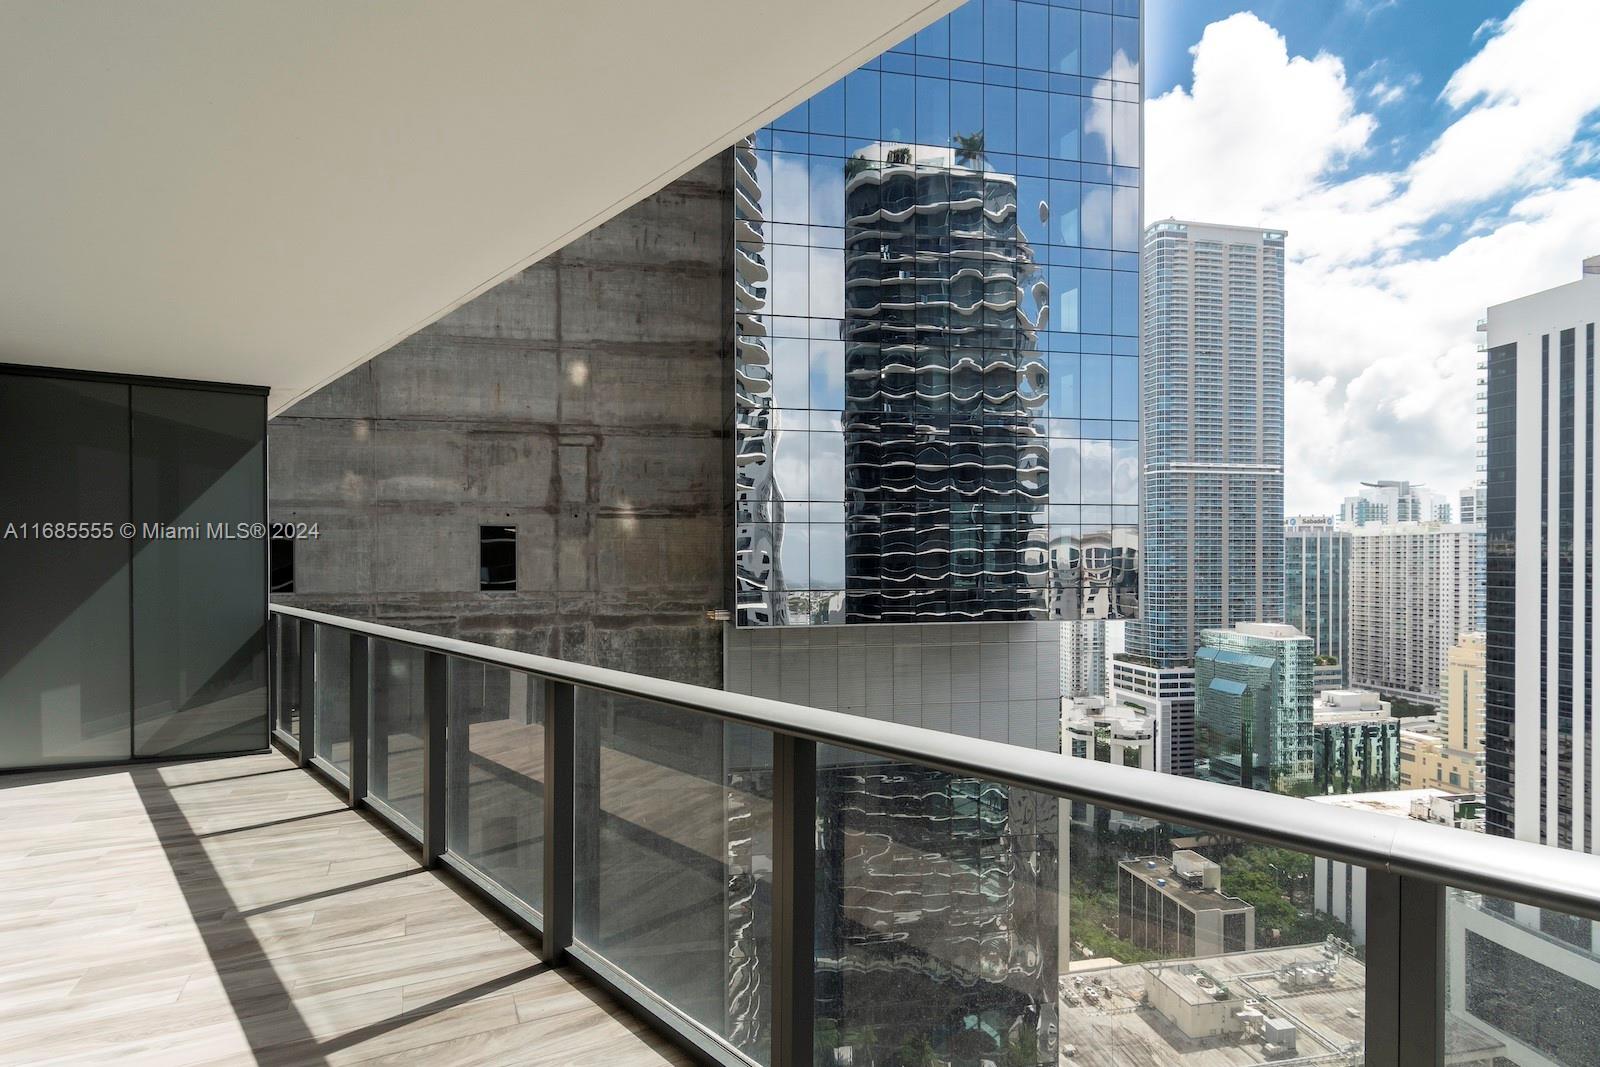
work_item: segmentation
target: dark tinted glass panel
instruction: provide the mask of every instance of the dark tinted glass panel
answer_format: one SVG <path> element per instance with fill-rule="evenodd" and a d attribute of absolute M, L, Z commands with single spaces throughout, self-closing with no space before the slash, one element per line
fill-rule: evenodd
<path fill-rule="evenodd" d="M 0 657 L 0 767 L 11 768 L 52 764 L 127 759 L 130 748 L 129 681 L 128 543 L 115 529 L 128 518 L 128 389 L 125 385 L 0 374 L 0 432 L 5 443 L 0 467 Z M 104 523 L 92 536 L 56 536 L 58 523 Z"/>
<path fill-rule="evenodd" d="M 575 891 L 574 937 L 666 1001 L 760 1063 L 768 1061 L 770 1045 L 770 847 L 772 738 L 768 734 L 648 702 L 579 690 L 577 697 Z"/>
<path fill-rule="evenodd" d="M 516 528 L 512 526 L 480 526 L 480 591 L 516 590 Z"/>
<path fill-rule="evenodd" d="M 318 625 L 316 629 L 316 649 L 315 660 L 316 682 L 315 704 L 316 718 L 314 736 L 315 755 L 343 774 L 348 774 L 350 755 L 349 733 L 351 685 L 350 667 L 351 639 L 349 632 L 332 627 Z"/>
<path fill-rule="evenodd" d="M 1593 1054 L 1600 1037 L 1600 989 L 1566 972 L 1570 966 L 1585 970 L 1592 977 L 1593 963 L 1559 949 L 1539 951 L 1542 961 L 1488 935 L 1469 928 L 1465 934 L 1464 997 L 1452 996 L 1465 1010 L 1468 1020 L 1447 1016 L 1452 1034 L 1464 1030 L 1472 1021 L 1487 1024 L 1562 1064 L 1586 1064 L 1595 1062 Z M 1516 939 L 1514 930 L 1507 939 Z"/>
<path fill-rule="evenodd" d="M 265 524 L 265 401 L 261 396 L 146 386 L 131 387 L 132 513 L 140 528 L 133 547 L 134 681 L 134 753 L 139 756 L 197 755 L 260 749 L 266 741 L 265 602 L 263 579 L 266 569 L 264 528 L 252 534 L 250 524 Z"/>
<path fill-rule="evenodd" d="M 270 623 L 274 630 L 274 675 L 272 721 L 275 730 L 294 738 L 298 738 L 299 666 L 299 620 L 282 616 L 273 616 Z"/>
<path fill-rule="evenodd" d="M 1057 800 L 912 764 L 896 763 L 831 746 L 819 746 L 817 785 L 816 922 L 816 1044 L 821 1064 L 1001 1064 L 1035 1067 L 1054 1062 L 1058 986 L 1059 844 Z"/>
<path fill-rule="evenodd" d="M 544 788 L 544 681 L 518 671 L 454 659 L 449 663 L 450 715 L 448 738 L 448 850 L 536 911 L 542 907 Z"/>
<path fill-rule="evenodd" d="M 371 645 L 372 671 L 369 779 L 369 793 L 410 822 L 413 832 L 419 832 L 423 822 L 423 754 L 425 711 L 423 682 L 425 654 L 420 649 L 375 639 Z"/>

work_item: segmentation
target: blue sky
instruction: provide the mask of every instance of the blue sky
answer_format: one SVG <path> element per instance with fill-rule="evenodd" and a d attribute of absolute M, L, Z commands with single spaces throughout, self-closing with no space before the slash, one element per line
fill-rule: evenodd
<path fill-rule="evenodd" d="M 1285 228 L 1289 231 L 1288 324 L 1287 507 L 1290 512 L 1328 512 L 1360 480 L 1409 477 L 1450 493 L 1474 478 L 1477 321 L 1487 305 L 1576 279 L 1582 255 L 1600 253 L 1600 67 L 1593 55 L 1600 36 L 1599 0 L 1146 0 L 1146 215 Z"/>

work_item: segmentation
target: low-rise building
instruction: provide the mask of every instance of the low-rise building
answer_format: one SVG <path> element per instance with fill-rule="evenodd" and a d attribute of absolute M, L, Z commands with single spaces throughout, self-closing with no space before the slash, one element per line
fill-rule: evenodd
<path fill-rule="evenodd" d="M 1147 857 L 1125 860 L 1118 865 L 1118 935 L 1143 950 L 1173 957 L 1192 957 L 1253 950 L 1255 946 L 1255 910 L 1252 904 L 1222 893 L 1220 865 L 1191 850 L 1180 850 L 1167 857 Z"/>
<path fill-rule="evenodd" d="M 1482 829 L 1482 796 L 1475 794 L 1450 793 L 1443 790 L 1424 788 L 1314 797 L 1313 801 L 1368 811 L 1400 818 L 1409 818 L 1477 831 Z M 1316 913 L 1328 915 L 1350 927 L 1356 944 L 1364 944 L 1366 928 L 1366 868 L 1318 856 L 1314 860 L 1313 875 L 1314 883 L 1313 906 Z"/>
<path fill-rule="evenodd" d="M 1068 755 L 1150 770 L 1156 770 L 1157 722 L 1143 707 L 1126 704 L 1113 704 L 1105 697 L 1063 698 L 1062 705 L 1062 752 Z"/>
<path fill-rule="evenodd" d="M 1313 710 L 1314 754 L 1314 781 L 1317 793 L 1322 795 L 1379 791 L 1399 788 L 1400 721 L 1392 716 L 1390 704 L 1371 692 L 1358 690 L 1328 690 L 1318 694 Z"/>

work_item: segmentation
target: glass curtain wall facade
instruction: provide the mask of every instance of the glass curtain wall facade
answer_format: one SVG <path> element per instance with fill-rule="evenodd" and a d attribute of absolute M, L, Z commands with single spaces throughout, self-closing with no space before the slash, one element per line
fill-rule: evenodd
<path fill-rule="evenodd" d="M 1139 247 L 1141 228 L 1141 44 L 1138 0 L 973 0 L 734 146 L 734 631 L 754 670 L 809 679 L 808 703 L 852 709 L 890 687 L 896 699 L 882 714 L 964 733 L 962 707 L 982 717 L 969 732 L 1017 742 L 1025 694 L 1016 683 L 1031 640 L 1059 649 L 1059 635 L 1025 632 L 1060 620 L 1126 618 L 1136 610 L 1139 482 Z M 997 1062 L 1043 1064 L 1057 1059 L 1058 807 L 983 783 L 828 749 L 820 755 L 817 943 L 818 1041 L 863 1063 Z M 922 891 L 932 868 L 968 918 L 953 932 L 944 907 L 897 913 L 891 901 Z M 848 695 L 848 660 L 869 659 L 862 700 Z M 913 662 L 949 659 L 935 685 Z M 1048 747 L 1058 745 L 1059 708 L 1050 700 Z M 990 697 L 1012 703 L 991 722 Z M 957 648 L 956 633 L 988 644 Z M 914 625 L 979 622 L 984 628 Z"/>
<path fill-rule="evenodd" d="M 1038 3 L 974 0 L 757 132 L 735 151 L 736 623 L 745 626 L 1119 618 L 1135 610 L 1139 476 L 1140 25 L 1138 0 Z"/>
<path fill-rule="evenodd" d="M 1290 636 L 1255 632 L 1248 628 L 1204 631 L 1195 657 L 1196 725 L 1196 774 L 1200 777 L 1244 787 L 1298 795 L 1311 792 L 1313 777 L 1312 652 L 1310 640 L 1281 625 L 1258 629 L 1291 632 Z"/>
<path fill-rule="evenodd" d="M 1313 640 L 1318 664 L 1337 664 L 1339 685 L 1347 682 L 1346 637 L 1349 625 L 1349 607 L 1351 538 L 1349 532 L 1335 527 L 1331 519 L 1320 517 L 1299 517 L 1286 520 L 1284 550 L 1284 599 L 1285 621 L 1297 627 Z"/>

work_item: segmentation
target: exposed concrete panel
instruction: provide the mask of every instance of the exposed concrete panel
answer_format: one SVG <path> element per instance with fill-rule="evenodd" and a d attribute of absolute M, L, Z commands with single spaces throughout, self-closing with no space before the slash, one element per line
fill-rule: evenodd
<path fill-rule="evenodd" d="M 722 160 L 701 167 L 551 258 L 514 277 L 303 401 L 270 423 L 272 519 L 319 523 L 322 537 L 296 544 L 295 593 L 279 600 L 510 647 L 721 687 L 721 628 L 704 614 L 723 605 L 729 564 L 726 525 L 726 246 L 728 201 Z M 479 525 L 517 526 L 518 590 L 478 592 Z"/>

